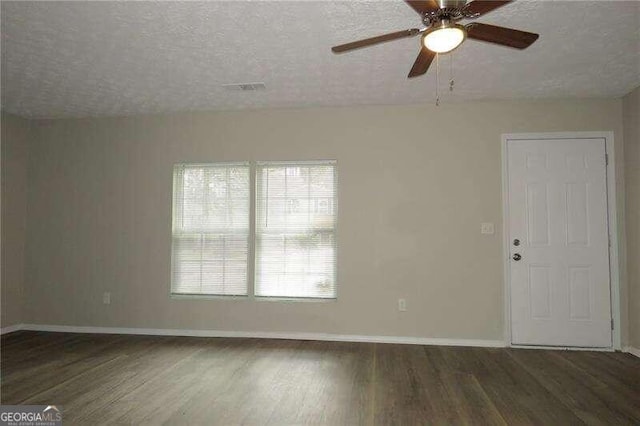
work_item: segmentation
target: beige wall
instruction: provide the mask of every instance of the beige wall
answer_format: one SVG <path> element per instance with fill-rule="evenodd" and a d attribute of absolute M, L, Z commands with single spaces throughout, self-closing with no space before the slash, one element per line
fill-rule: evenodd
<path fill-rule="evenodd" d="M 627 263 L 629 330 L 629 345 L 640 349 L 640 87 L 623 98 L 624 145 L 625 159 L 626 211 Z"/>
<path fill-rule="evenodd" d="M 230 112 L 105 119 L 57 120 L 35 122 L 31 150 L 28 231 L 28 322 L 48 324 L 255 331 L 288 331 L 378 335 L 488 339 L 503 339 L 503 293 L 501 217 L 501 133 L 516 132 L 579 131 L 613 130 L 621 146 L 622 114 L 621 100 L 579 100 L 551 102 L 506 102 L 451 104 L 428 106 L 368 107 Z M 235 300 L 186 300 L 169 298 L 172 163 L 288 159 L 338 159 L 339 172 L 338 300 L 332 303 Z M 494 222 L 498 231 L 494 236 L 480 235 L 480 222 Z M 408 312 L 397 312 L 397 298 L 407 298 Z M 112 305 L 102 305 L 102 291 L 112 291 Z"/>
<path fill-rule="evenodd" d="M 1 166 L 2 170 L 1 183 L 2 196 L 1 207 L 2 232 L 1 269 L 1 305 L 0 326 L 4 327 L 21 323 L 22 319 L 25 255 L 26 196 L 27 192 L 27 168 L 28 134 L 29 128 L 28 121 L 3 113 L 1 119 Z"/>

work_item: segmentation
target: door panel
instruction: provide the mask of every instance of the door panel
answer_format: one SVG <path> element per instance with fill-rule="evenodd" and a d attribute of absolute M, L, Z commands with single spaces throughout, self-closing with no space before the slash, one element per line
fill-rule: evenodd
<path fill-rule="evenodd" d="M 605 147 L 605 139 L 558 139 L 554 140 L 509 140 L 507 144 L 508 166 L 508 186 L 510 254 L 521 254 L 520 261 L 510 259 L 511 328 L 513 344 L 592 347 L 611 347 L 611 326 Z M 515 238 L 521 241 L 518 247 L 513 244 Z"/>

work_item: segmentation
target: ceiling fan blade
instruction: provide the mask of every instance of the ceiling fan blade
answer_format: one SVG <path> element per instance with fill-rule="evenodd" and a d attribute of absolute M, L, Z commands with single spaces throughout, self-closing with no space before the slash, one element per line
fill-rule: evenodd
<path fill-rule="evenodd" d="M 501 1 L 493 0 L 474 0 L 469 3 L 465 6 L 464 10 L 473 14 L 483 15 L 494 10 L 511 2 L 512 0 Z"/>
<path fill-rule="evenodd" d="M 332 47 L 332 51 L 335 53 L 339 53 L 365 47 L 402 38 L 411 37 L 419 34 L 420 30 L 413 28 L 415 29 L 410 29 L 387 34 L 361 40 L 340 45 Z"/>
<path fill-rule="evenodd" d="M 502 45 L 520 49 L 526 48 L 538 39 L 538 34 L 502 27 L 479 23 L 471 23 L 466 26 L 467 33 L 467 37 L 473 39 Z"/>
<path fill-rule="evenodd" d="M 421 50 L 416 59 L 407 77 L 410 78 L 425 74 L 426 73 L 436 54 L 428 49 L 426 47 L 422 46 Z"/>
<path fill-rule="evenodd" d="M 405 0 L 406 3 L 411 7 L 419 14 L 423 14 L 427 12 L 437 11 L 440 7 L 438 2 L 434 0 Z"/>

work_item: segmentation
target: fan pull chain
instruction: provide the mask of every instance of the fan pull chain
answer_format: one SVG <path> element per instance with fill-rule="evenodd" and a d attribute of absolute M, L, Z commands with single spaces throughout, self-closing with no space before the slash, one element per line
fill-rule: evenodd
<path fill-rule="evenodd" d="M 453 53 L 450 53 L 450 71 L 449 90 L 451 92 L 453 92 L 454 88 L 454 83 L 455 85 L 453 74 Z"/>
<path fill-rule="evenodd" d="M 439 93 L 439 73 L 440 69 L 439 64 L 439 55 L 440 54 L 436 53 L 436 100 L 435 105 L 439 107 L 440 102 Z"/>

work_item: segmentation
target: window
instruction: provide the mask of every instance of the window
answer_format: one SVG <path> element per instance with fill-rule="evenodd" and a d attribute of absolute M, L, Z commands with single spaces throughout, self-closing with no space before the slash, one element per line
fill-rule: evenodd
<path fill-rule="evenodd" d="M 285 297 L 336 298 L 335 278 L 336 258 L 335 226 L 336 222 L 336 191 L 335 164 L 330 162 L 258 163 L 256 171 L 257 190 L 256 205 L 256 265 L 255 292 L 256 296 Z"/>
<path fill-rule="evenodd" d="M 335 161 L 315 161 L 310 162 L 261 162 L 255 166 L 255 191 L 249 185 L 251 169 L 248 163 L 193 165 L 176 165 L 174 171 L 174 198 L 172 272 L 172 293 L 198 295 L 253 295 L 261 297 L 305 298 L 336 298 L 336 220 L 337 206 Z M 249 226 L 251 199 L 255 200 L 255 229 Z M 254 265 L 255 276 L 247 280 L 247 265 L 250 260 Z"/>
<path fill-rule="evenodd" d="M 250 191 L 248 164 L 213 164 L 211 165 L 177 165 L 174 169 L 174 198 L 172 272 L 172 293 L 181 294 L 214 295 L 247 295 L 247 263 L 248 259 Z"/>

